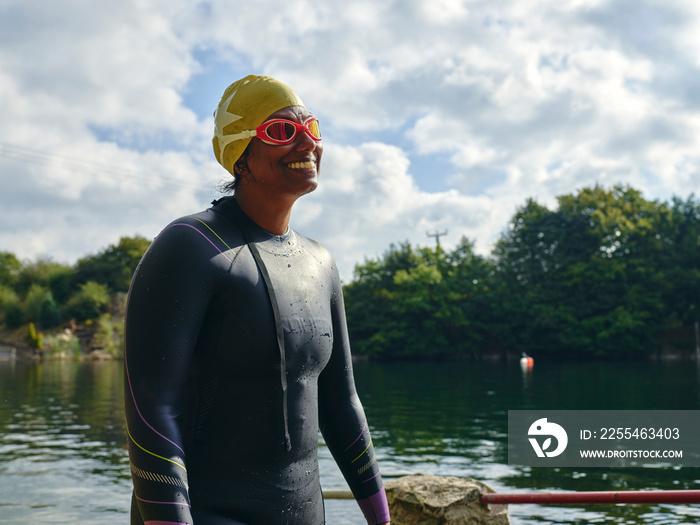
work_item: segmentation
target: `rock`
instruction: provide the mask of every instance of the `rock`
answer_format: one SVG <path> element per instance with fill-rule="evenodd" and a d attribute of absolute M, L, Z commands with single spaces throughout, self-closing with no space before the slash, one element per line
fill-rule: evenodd
<path fill-rule="evenodd" d="M 13 347 L 0 346 L 0 360 L 12 360 L 16 359 L 17 355 L 17 349 Z"/>
<path fill-rule="evenodd" d="M 392 525 L 510 525 L 507 505 L 483 505 L 479 500 L 481 493 L 494 493 L 495 491 L 483 483 L 471 478 L 418 474 L 399 478 L 385 482 L 385 487 L 389 504 Z"/>
<path fill-rule="evenodd" d="M 89 355 L 90 358 L 94 360 L 109 360 L 113 358 L 113 356 L 107 352 L 104 351 L 99 349 L 94 349 Z"/>

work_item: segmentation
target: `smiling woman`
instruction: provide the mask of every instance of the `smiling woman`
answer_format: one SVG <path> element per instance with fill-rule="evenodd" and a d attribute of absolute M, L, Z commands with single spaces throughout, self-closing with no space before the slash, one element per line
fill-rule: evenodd
<path fill-rule="evenodd" d="M 234 165 L 235 178 L 240 180 L 236 198 L 242 207 L 247 208 L 247 212 L 255 214 L 262 207 L 266 208 L 252 218 L 256 223 L 272 233 L 282 234 L 286 232 L 292 207 L 297 198 L 316 189 L 323 149 L 318 123 L 303 106 L 290 106 L 275 112 L 256 131 L 258 140 L 252 141 Z M 270 138 L 271 134 L 282 138 Z"/>
<path fill-rule="evenodd" d="M 317 455 L 319 429 L 370 524 L 389 523 L 388 507 L 364 412 L 355 389 L 340 280 L 332 256 L 317 243 L 288 228 L 295 200 L 317 188 L 323 147 L 318 123 L 291 89 L 270 77 L 249 76 L 228 87 L 215 114 L 214 151 L 218 161 L 236 178 L 235 195 L 218 200 L 208 210 L 174 221 L 163 230 L 144 256 L 132 280 L 126 318 L 125 399 L 133 489 L 131 524 L 170 525 L 268 524 L 319 525 L 325 522 Z"/>

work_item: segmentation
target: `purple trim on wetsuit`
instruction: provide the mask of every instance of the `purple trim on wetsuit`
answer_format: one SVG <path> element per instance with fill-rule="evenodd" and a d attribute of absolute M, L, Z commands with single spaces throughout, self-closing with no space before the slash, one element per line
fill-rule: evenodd
<path fill-rule="evenodd" d="M 125 342 L 124 353 L 124 365 L 127 382 L 129 386 L 129 390 L 133 401 L 134 407 L 140 418 L 146 426 L 159 436 L 169 442 L 184 454 L 183 449 L 173 441 L 168 438 L 156 430 L 153 426 L 148 423 L 142 414 L 136 401 L 135 396 L 130 378 L 129 368 L 128 367 L 126 343 Z M 132 290 L 135 280 L 140 268 L 140 264 L 139 264 L 132 279 L 127 297 L 126 305 L 127 311 L 128 309 Z M 126 319 L 125 317 L 124 328 L 126 333 Z"/>
<path fill-rule="evenodd" d="M 150 424 L 146 420 L 143 416 L 136 401 L 130 377 L 128 366 L 126 349 L 125 348 L 124 356 L 126 376 L 134 406 L 141 419 L 153 432 L 173 445 L 184 455 L 184 450 L 176 443 L 159 432 Z M 202 232 L 193 226 L 185 223 L 175 223 L 165 228 L 164 231 L 174 226 L 186 226 L 193 229 L 203 237 L 222 255 L 231 263 L 231 259 L 222 251 Z M 131 293 L 131 289 L 135 280 L 136 275 L 138 272 L 138 267 L 137 269 L 131 283 L 127 299 L 127 309 Z"/>
<path fill-rule="evenodd" d="M 176 505 L 186 506 L 190 508 L 191 508 L 191 505 L 187 503 L 183 502 L 171 502 L 153 501 L 144 499 L 137 496 L 136 495 L 136 499 L 143 502 L 148 503 L 155 504 Z"/>
<path fill-rule="evenodd" d="M 390 521 L 389 508 L 385 490 L 383 487 L 379 492 L 367 498 L 357 501 L 367 521 L 368 525 L 379 525 Z"/>
<path fill-rule="evenodd" d="M 164 228 L 168 229 L 174 226 L 186 226 L 191 228 L 201 235 L 222 255 L 230 262 L 232 262 L 230 258 L 211 241 L 204 233 L 199 230 L 194 226 L 184 223 L 176 223 Z"/>
<path fill-rule="evenodd" d="M 378 472 L 373 476 L 371 477 L 366 480 L 363 481 L 363 483 L 369 482 L 371 480 L 377 477 L 380 473 Z"/>
<path fill-rule="evenodd" d="M 356 439 L 344 450 L 346 452 L 361 438 L 364 433 L 366 428 L 367 428 L 367 424 L 366 421 L 360 433 Z"/>

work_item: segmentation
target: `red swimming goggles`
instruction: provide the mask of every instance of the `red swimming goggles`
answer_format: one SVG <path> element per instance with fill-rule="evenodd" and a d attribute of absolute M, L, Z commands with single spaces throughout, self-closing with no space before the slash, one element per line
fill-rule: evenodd
<path fill-rule="evenodd" d="M 319 124 L 317 119 L 313 117 L 301 124 L 285 119 L 275 119 L 267 121 L 260 125 L 251 135 L 257 137 L 264 142 L 269 144 L 278 145 L 288 144 L 293 141 L 299 131 L 303 131 L 317 143 L 322 140 Z"/>

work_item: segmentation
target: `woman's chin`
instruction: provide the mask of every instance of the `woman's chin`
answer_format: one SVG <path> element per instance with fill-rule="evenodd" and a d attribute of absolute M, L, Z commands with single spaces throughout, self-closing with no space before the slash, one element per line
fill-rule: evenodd
<path fill-rule="evenodd" d="M 313 173 L 308 173 L 303 177 L 297 178 L 295 182 L 295 186 L 297 186 L 299 195 L 303 195 L 312 192 L 316 190 L 318 186 L 318 174 L 314 169 Z"/>

